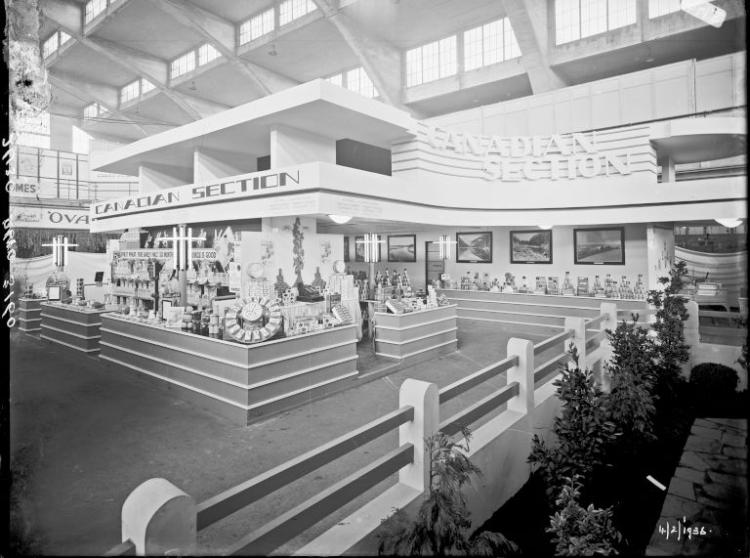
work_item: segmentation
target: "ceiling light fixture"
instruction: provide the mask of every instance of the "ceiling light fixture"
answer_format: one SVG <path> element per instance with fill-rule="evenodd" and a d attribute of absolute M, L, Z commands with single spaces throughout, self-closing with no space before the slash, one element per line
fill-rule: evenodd
<path fill-rule="evenodd" d="M 553 226 L 554 225 L 541 224 L 540 223 L 537 227 L 544 230 L 550 230 Z"/>
<path fill-rule="evenodd" d="M 194 80 L 190 82 L 189 90 L 195 91 L 196 90 L 197 90 Z"/>
<path fill-rule="evenodd" d="M 332 214 L 328 214 L 329 217 L 334 223 L 339 224 L 345 224 L 349 222 L 352 218 L 351 216 L 340 215 Z"/>
<path fill-rule="evenodd" d="M 277 56 L 277 54 L 278 54 L 276 49 L 275 44 L 271 44 L 270 48 L 267 53 L 270 56 Z"/>
<path fill-rule="evenodd" d="M 721 225 L 727 228 L 735 228 L 742 224 L 742 219 L 738 218 L 718 218 L 714 220 Z"/>

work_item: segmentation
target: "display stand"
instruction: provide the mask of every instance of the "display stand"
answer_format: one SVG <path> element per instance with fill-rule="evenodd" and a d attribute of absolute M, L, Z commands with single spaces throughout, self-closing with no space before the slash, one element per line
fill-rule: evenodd
<path fill-rule="evenodd" d="M 96 309 L 68 304 L 46 302 L 41 304 L 41 338 L 72 348 L 85 353 L 97 353 L 100 349 L 99 345 L 100 337 L 101 315 L 109 310 L 104 308 Z"/>
<path fill-rule="evenodd" d="M 41 330 L 41 304 L 44 299 L 38 298 L 20 298 L 17 307 L 18 314 L 19 330 L 28 333 L 37 332 Z"/>
<path fill-rule="evenodd" d="M 100 358 L 142 374 L 181 397 L 214 411 L 239 424 L 245 425 L 260 417 L 292 408 L 302 403 L 341 389 L 349 381 L 357 377 L 356 329 L 353 325 L 330 328 L 306 334 L 247 345 L 134 321 L 109 313 L 103 316 Z"/>
<path fill-rule="evenodd" d="M 376 355 L 396 359 L 405 364 L 411 364 L 436 357 L 441 354 L 453 352 L 457 349 L 457 306 L 452 304 L 446 306 L 402 314 L 379 312 L 373 312 L 372 319 L 374 323 Z"/>

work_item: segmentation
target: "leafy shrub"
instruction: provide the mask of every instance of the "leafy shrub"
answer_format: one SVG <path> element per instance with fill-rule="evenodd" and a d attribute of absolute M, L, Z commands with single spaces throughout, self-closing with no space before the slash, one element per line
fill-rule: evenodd
<path fill-rule="evenodd" d="M 577 556 L 610 555 L 618 554 L 615 545 L 620 543 L 623 538 L 614 526 L 612 521 L 613 513 L 611 508 L 599 509 L 590 504 L 585 508 L 579 503 L 581 485 L 579 476 L 564 478 L 564 485 L 556 502 L 557 511 L 550 519 L 550 526 L 546 531 L 551 534 L 557 556 Z"/>
<path fill-rule="evenodd" d="M 691 372 L 690 383 L 695 393 L 703 397 L 713 397 L 720 398 L 730 396 L 735 392 L 739 380 L 737 372 L 733 369 L 727 366 L 716 363 L 703 363 L 694 367 Z"/>
<path fill-rule="evenodd" d="M 552 429 L 558 440 L 558 446 L 550 447 L 536 434 L 532 440 L 532 450 L 528 460 L 542 476 L 547 488 L 548 495 L 552 498 L 559 494 L 565 477 L 579 476 L 587 480 L 591 472 L 596 466 L 604 464 L 606 451 L 616 436 L 616 427 L 607 417 L 605 399 L 590 370 L 582 370 L 578 365 L 578 355 L 576 349 L 571 345 L 569 352 L 575 366 L 571 369 L 563 369 L 561 377 L 553 382 L 562 405 L 561 415 L 555 418 Z"/>
<path fill-rule="evenodd" d="M 653 437 L 653 422 L 655 411 L 653 392 L 656 380 L 653 354 L 654 344 L 647 331 L 636 325 L 637 315 L 631 323 L 621 322 L 614 331 L 606 330 L 613 349 L 613 356 L 606 366 L 611 378 L 611 386 L 610 393 L 606 395 L 606 407 L 607 417 L 615 426 L 619 435 L 613 448 L 612 462 L 619 462 L 624 456 L 634 457 Z"/>
<path fill-rule="evenodd" d="M 378 534 L 379 542 L 378 554 L 415 555 L 432 555 L 463 554 L 496 556 L 500 554 L 512 554 L 518 551 L 517 546 L 499 533 L 485 532 L 470 537 L 465 533 L 471 527 L 470 514 L 460 489 L 470 480 L 471 476 L 482 472 L 467 457 L 470 434 L 468 429 L 463 429 L 464 442 L 457 442 L 440 432 L 426 439 L 430 452 L 430 493 L 420 507 L 415 521 L 410 520 L 404 510 L 399 510 L 383 521 L 383 532 Z"/>

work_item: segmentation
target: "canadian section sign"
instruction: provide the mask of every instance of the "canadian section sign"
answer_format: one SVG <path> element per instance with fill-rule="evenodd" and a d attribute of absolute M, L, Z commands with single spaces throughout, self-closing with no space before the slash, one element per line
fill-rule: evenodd
<path fill-rule="evenodd" d="M 256 196 L 282 193 L 301 186 L 303 173 L 302 169 L 292 169 L 283 171 L 265 171 L 230 177 L 209 184 L 182 186 L 130 197 L 105 201 L 92 205 L 91 215 L 94 220 L 116 216 L 154 210 L 163 210 L 222 201 L 226 201 Z"/>
<path fill-rule="evenodd" d="M 61 208 L 25 205 L 9 205 L 9 216 L 13 227 L 20 228 L 66 229 L 89 230 L 89 209 L 69 208 Z"/>

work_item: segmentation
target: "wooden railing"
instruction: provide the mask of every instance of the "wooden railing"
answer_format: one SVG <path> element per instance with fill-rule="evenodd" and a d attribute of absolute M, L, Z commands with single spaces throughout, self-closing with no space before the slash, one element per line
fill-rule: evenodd
<path fill-rule="evenodd" d="M 394 411 L 332 441 L 223 492 L 199 504 L 197 512 L 197 529 L 202 529 L 281 488 L 303 476 L 351 452 L 362 445 L 377 438 L 414 418 L 414 407 L 408 406 Z"/>
<path fill-rule="evenodd" d="M 185 536 L 192 537 L 192 547 L 171 550 L 193 552 L 198 531 L 206 528 L 320 468 L 395 429 L 399 429 L 399 446 L 292 509 L 283 513 L 230 545 L 223 554 L 268 554 L 394 474 L 399 472 L 399 485 L 420 494 L 429 489 L 429 452 L 424 439 L 438 430 L 451 436 L 506 404 L 510 413 L 505 421 L 505 410 L 495 418 L 508 422 L 534 414 L 536 390 L 547 384 L 568 356 L 565 345 L 569 342 L 577 346 L 585 368 L 587 348 L 604 342 L 603 328 L 612 326 L 612 316 L 617 316 L 613 303 L 606 311 L 603 304 L 601 316 L 588 321 L 583 318 L 566 318 L 566 330 L 534 345 L 526 340 L 513 338 L 508 343 L 507 357 L 438 390 L 434 384 L 407 379 L 402 384 L 399 395 L 399 408 L 327 443 L 248 480 L 181 512 L 195 514 L 194 532 Z M 127 540 L 108 551 L 108 556 L 142 554 L 148 551 L 148 543 L 137 538 L 158 537 L 158 533 L 130 535 L 125 530 L 133 519 L 125 520 L 125 510 L 139 510 L 138 506 L 131 505 L 130 498 L 141 498 L 154 517 L 159 514 L 153 503 L 160 496 L 139 491 L 145 483 L 131 493 L 123 508 L 123 537 Z M 441 421 L 440 405 L 507 371 L 507 384 Z M 560 353 L 535 368 L 534 357 L 560 345 Z M 164 501 L 173 501 L 176 493 L 189 497 L 169 482 L 159 479 L 170 487 Z M 379 519 L 369 526 L 374 530 L 379 524 Z M 504 430 L 490 434 L 499 437 Z M 597 326 L 601 329 L 587 337 Z"/>

